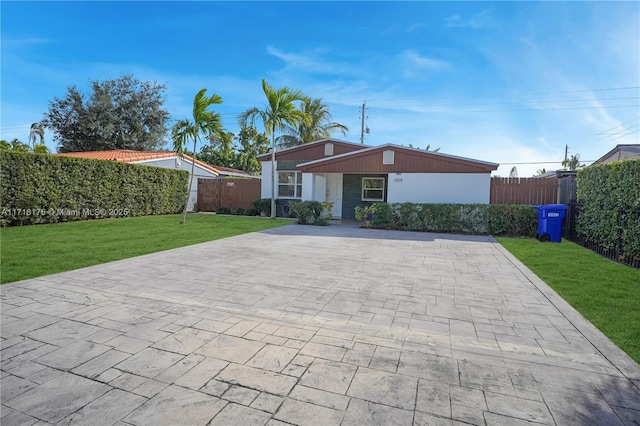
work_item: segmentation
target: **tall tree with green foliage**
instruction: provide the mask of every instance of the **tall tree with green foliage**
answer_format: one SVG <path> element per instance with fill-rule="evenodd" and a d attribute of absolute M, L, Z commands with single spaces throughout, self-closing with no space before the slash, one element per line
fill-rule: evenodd
<path fill-rule="evenodd" d="M 276 131 L 282 131 L 288 128 L 296 128 L 303 124 L 309 125 L 309 120 L 305 113 L 301 110 L 296 108 L 296 101 L 304 102 L 307 98 L 302 91 L 290 89 L 286 86 L 276 90 L 263 79 L 262 82 L 262 87 L 267 100 L 267 104 L 262 110 L 254 107 L 239 115 L 239 122 L 241 126 L 247 126 L 250 122 L 252 127 L 255 127 L 255 121 L 259 118 L 262 122 L 266 135 L 271 137 L 272 146 L 271 165 L 271 217 L 275 218 L 276 214 L 275 195 L 275 167 Z"/>
<path fill-rule="evenodd" d="M 300 110 L 307 116 L 307 121 L 303 122 L 296 126 L 288 126 L 283 135 L 279 136 L 277 142 L 278 146 L 285 148 L 299 145 L 331 137 L 333 133 L 338 132 L 345 136 L 348 132 L 348 127 L 342 124 L 332 121 L 332 116 L 329 110 L 329 106 L 323 102 L 322 98 L 315 98 L 313 99 L 306 97 L 300 105 Z"/>
<path fill-rule="evenodd" d="M 243 126 L 237 138 L 238 145 L 237 160 L 237 168 L 243 170 L 252 175 L 258 175 L 261 171 L 261 165 L 257 158 L 259 156 L 269 152 L 269 140 L 264 133 L 260 133 L 253 127 Z"/>
<path fill-rule="evenodd" d="M 222 98 L 216 94 L 209 96 L 206 95 L 207 88 L 203 88 L 195 95 L 193 105 L 193 115 L 192 120 L 188 119 L 179 120 L 172 128 L 172 138 L 174 146 L 174 151 L 182 155 L 189 140 L 193 140 L 193 157 L 190 180 L 182 217 L 180 223 L 185 224 L 189 199 L 191 192 L 195 168 L 195 155 L 198 141 L 203 136 L 210 140 L 221 138 L 224 133 L 220 115 L 208 109 L 213 105 L 223 103 Z"/>
<path fill-rule="evenodd" d="M 198 154 L 198 158 L 202 161 L 213 166 L 220 166 L 233 168 L 242 170 L 252 175 L 259 175 L 261 170 L 261 165 L 256 157 L 269 152 L 270 142 L 264 133 L 259 133 L 254 127 L 248 126 L 243 126 L 237 136 L 230 132 L 225 133 L 222 139 L 213 141 L 203 146 Z"/>
<path fill-rule="evenodd" d="M 213 166 L 220 166 L 224 167 L 237 168 L 237 155 L 234 144 L 234 134 L 231 132 L 223 132 L 222 134 L 217 136 L 202 147 L 198 155 L 198 159 Z"/>
<path fill-rule="evenodd" d="M 129 75 L 112 80 L 90 81 L 91 90 L 89 94 L 82 93 L 76 86 L 69 87 L 64 98 L 55 98 L 49 104 L 49 108 L 40 124 L 45 128 L 53 130 L 58 152 L 94 151 L 120 149 L 127 149 L 145 151 L 157 149 L 164 145 L 164 139 L 170 114 L 163 107 L 165 86 L 153 82 L 143 82 Z"/>

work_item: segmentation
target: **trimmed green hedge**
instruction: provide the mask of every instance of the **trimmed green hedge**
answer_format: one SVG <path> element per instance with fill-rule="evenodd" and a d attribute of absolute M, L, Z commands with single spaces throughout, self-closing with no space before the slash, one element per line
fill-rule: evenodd
<path fill-rule="evenodd" d="M 93 160 L 44 154 L 23 153 L 0 151 L 0 158 L 0 225 L 7 226 L 61 222 L 112 217 L 168 214 L 178 213 L 183 207 L 190 174 L 186 171 L 100 160 Z"/>
<path fill-rule="evenodd" d="M 254 200 L 253 206 L 254 204 L 254 209 L 258 215 L 266 216 L 270 216 L 271 214 L 271 199 L 269 198 L 263 198 L 255 201 Z"/>
<path fill-rule="evenodd" d="M 307 224 L 320 226 L 324 226 L 328 224 L 327 220 L 331 220 L 332 216 L 331 212 L 334 204 L 333 202 L 305 201 L 291 201 L 290 204 L 293 216 L 297 218 L 299 224 L 305 225 Z"/>
<path fill-rule="evenodd" d="M 536 237 L 537 231 L 537 211 L 533 206 L 521 205 L 461 204 L 375 203 L 367 207 L 356 207 L 356 219 L 364 222 L 367 227 L 376 228 L 448 233 L 483 234 Z"/>
<path fill-rule="evenodd" d="M 216 209 L 216 214 L 225 215 L 251 216 L 255 216 L 258 214 L 255 209 L 245 209 L 241 208 L 233 209 L 223 207 Z"/>
<path fill-rule="evenodd" d="M 576 229 L 580 237 L 586 240 L 598 243 L 609 249 L 615 247 L 617 239 L 621 238 L 623 252 L 628 256 L 640 257 L 640 220 L 634 211 L 640 210 L 640 159 L 634 159 L 588 167 L 579 171 L 577 175 L 577 201 L 582 204 L 576 223 Z M 620 224 L 617 223 L 620 215 Z"/>

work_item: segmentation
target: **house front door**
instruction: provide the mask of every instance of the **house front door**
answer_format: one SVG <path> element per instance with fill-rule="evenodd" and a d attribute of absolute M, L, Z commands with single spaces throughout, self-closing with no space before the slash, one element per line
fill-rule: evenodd
<path fill-rule="evenodd" d="M 342 212 L 343 179 L 343 175 L 341 174 L 329 173 L 331 174 L 327 174 L 326 189 L 326 201 L 333 202 L 333 206 L 332 213 L 333 218 L 341 218 Z"/>

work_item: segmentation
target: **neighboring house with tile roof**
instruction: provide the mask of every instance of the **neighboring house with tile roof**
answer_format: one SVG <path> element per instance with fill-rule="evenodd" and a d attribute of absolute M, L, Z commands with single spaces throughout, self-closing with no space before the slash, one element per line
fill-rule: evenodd
<path fill-rule="evenodd" d="M 355 206 L 365 206 L 379 201 L 394 203 L 408 202 L 421 203 L 490 203 L 490 173 L 498 168 L 498 164 L 390 144 L 375 147 L 332 139 L 325 139 L 275 152 L 277 216 L 288 216 L 289 201 L 296 200 L 330 201 L 334 203 L 332 214 L 334 218 L 355 219 Z M 257 157 L 262 163 L 261 198 L 271 198 L 271 153 Z"/>
<path fill-rule="evenodd" d="M 72 157 L 122 162 L 172 169 L 179 169 L 191 172 L 193 158 L 187 155 L 179 156 L 176 152 L 170 151 L 144 151 L 122 150 L 110 150 L 108 151 L 98 151 L 76 152 L 60 153 L 56 155 Z M 213 179 L 229 177 L 258 178 L 240 170 L 224 167 L 210 165 L 195 159 L 195 169 L 188 208 L 192 212 L 195 208 L 197 197 L 198 178 L 208 178 Z"/>
<path fill-rule="evenodd" d="M 640 158 L 640 144 L 619 144 L 600 158 L 591 165 L 603 164 L 612 162 L 616 161 L 627 160 L 631 159 Z"/>

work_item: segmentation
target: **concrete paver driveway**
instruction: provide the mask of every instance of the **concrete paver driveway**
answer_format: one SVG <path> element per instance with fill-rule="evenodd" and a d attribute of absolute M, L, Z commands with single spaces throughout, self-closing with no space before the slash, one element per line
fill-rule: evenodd
<path fill-rule="evenodd" d="M 542 424 L 551 425 L 640 424 L 640 368 L 491 238 L 367 230 L 342 226 L 317 227 L 291 226 L 250 234 L 2 286 L 1 419 L 2 426 L 39 424 L 198 425 L 451 425 L 455 424 L 496 425 Z"/>

